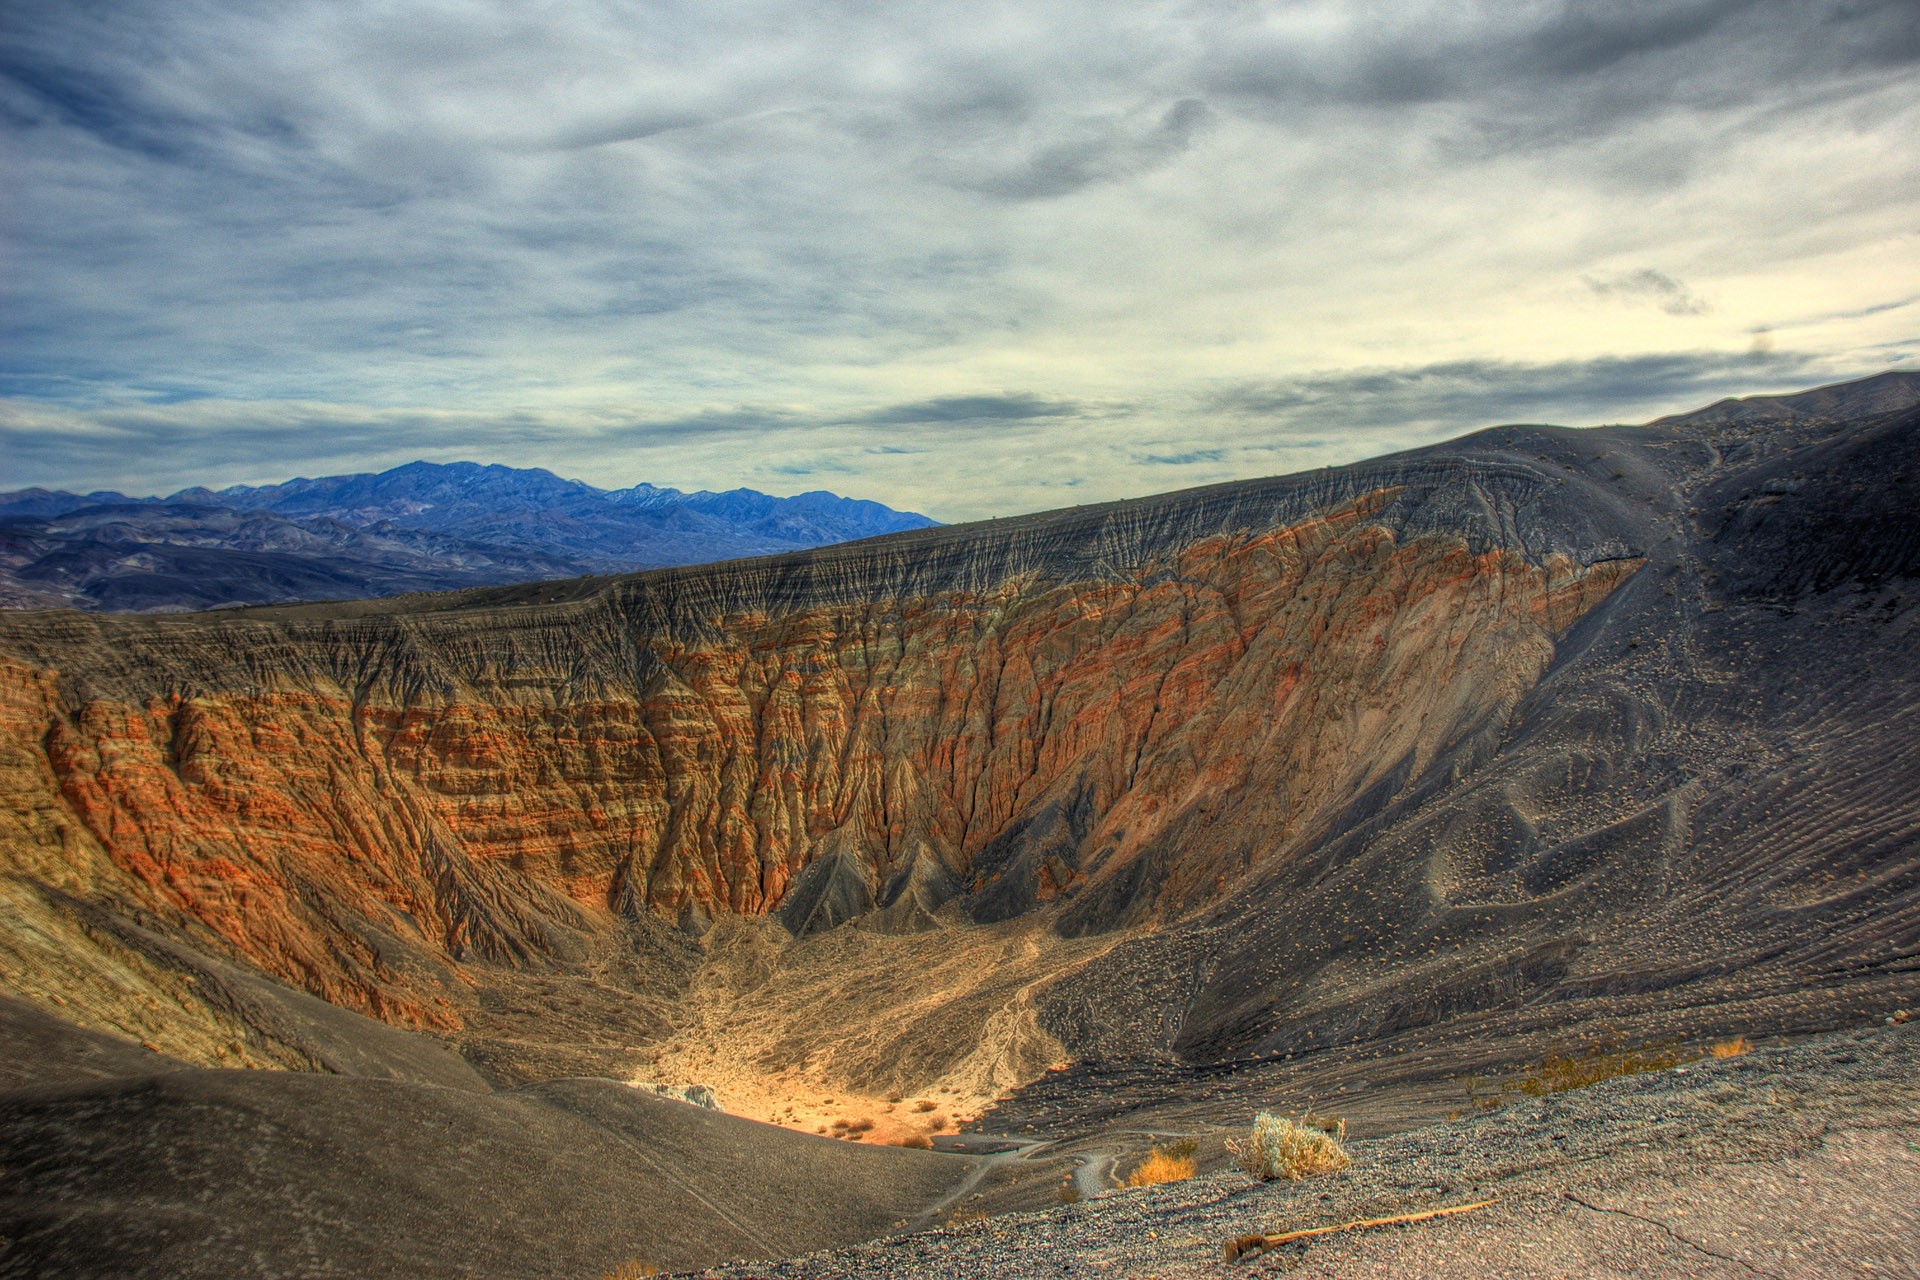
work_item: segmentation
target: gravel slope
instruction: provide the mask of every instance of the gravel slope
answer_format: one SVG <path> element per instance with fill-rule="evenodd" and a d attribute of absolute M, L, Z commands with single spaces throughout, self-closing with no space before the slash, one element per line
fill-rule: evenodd
<path fill-rule="evenodd" d="M 1303 1277 L 1756 1276 L 1920 1275 L 1920 1025 L 1831 1034 L 1791 1046 L 1606 1083 L 1351 1145 L 1355 1164 L 1345 1173 L 1294 1184 L 1258 1185 L 1233 1172 L 1143 1191 L 1119 1192 L 1046 1212 L 993 1219 L 784 1262 L 711 1269 L 704 1276 L 790 1280 L 974 1276 L 1049 1278 L 1098 1275 L 1150 1278 L 1289 1275 Z M 1321 1238 L 1228 1264 L 1222 1245 L 1241 1234 L 1326 1225 L 1491 1198 L 1497 1205 L 1447 1219 Z"/>

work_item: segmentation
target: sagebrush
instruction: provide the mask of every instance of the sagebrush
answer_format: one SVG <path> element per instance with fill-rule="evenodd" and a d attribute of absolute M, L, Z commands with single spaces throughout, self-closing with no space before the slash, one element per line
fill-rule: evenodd
<path fill-rule="evenodd" d="M 1500 1083 L 1498 1097 L 1480 1097 L 1477 1077 L 1468 1081 L 1469 1096 L 1482 1110 L 1498 1106 L 1505 1097 L 1516 1093 L 1536 1097 L 1586 1087 L 1624 1076 L 1663 1071 L 1709 1057 L 1722 1060 L 1742 1056 L 1752 1051 L 1753 1045 L 1743 1036 L 1714 1043 L 1703 1049 L 1675 1042 L 1632 1048 L 1594 1046 L 1580 1053 L 1551 1055 L 1516 1078 Z"/>
<path fill-rule="evenodd" d="M 1344 1122 L 1337 1122 L 1337 1133 L 1269 1112 L 1260 1112 L 1255 1118 L 1250 1135 L 1245 1140 L 1229 1141 L 1227 1145 L 1237 1167 L 1262 1180 L 1291 1180 L 1338 1171 L 1350 1166 L 1351 1160 L 1341 1142 L 1345 1128 Z"/>

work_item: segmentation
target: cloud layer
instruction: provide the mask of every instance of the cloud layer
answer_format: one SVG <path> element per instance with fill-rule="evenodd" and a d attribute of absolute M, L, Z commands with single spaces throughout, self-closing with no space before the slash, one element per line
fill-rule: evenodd
<path fill-rule="evenodd" d="M 1773 390 L 1914 361 L 1919 275 L 1920 6 L 1867 0 L 1417 4 L 1185 2 L 1120 7 L 1061 0 L 998 6 L 591 3 L 31 3 L 0 17 L 0 140 L 12 195 L 0 209 L 0 456 L 6 488 L 32 483 L 153 490 L 456 457 L 554 467 L 599 484 L 840 489 L 955 520 L 1342 460 L 1516 416 L 1573 422 L 1640 418 L 1733 391 Z"/>

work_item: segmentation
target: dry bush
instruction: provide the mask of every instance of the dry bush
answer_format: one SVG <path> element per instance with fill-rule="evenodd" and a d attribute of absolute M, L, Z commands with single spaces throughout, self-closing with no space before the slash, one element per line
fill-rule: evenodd
<path fill-rule="evenodd" d="M 1632 1050 L 1597 1051 L 1578 1056 L 1550 1056 L 1519 1079 L 1503 1086 L 1504 1091 L 1521 1093 L 1536 1097 L 1585 1087 L 1619 1077 L 1665 1070 L 1695 1059 L 1700 1055 L 1669 1046 Z"/>
<path fill-rule="evenodd" d="M 1703 1050 L 1672 1043 L 1629 1049 L 1597 1046 L 1576 1055 L 1552 1055 L 1517 1078 L 1500 1083 L 1497 1097 L 1479 1095 L 1480 1077 L 1469 1077 L 1466 1082 L 1469 1101 L 1481 1109 L 1496 1108 L 1515 1093 L 1536 1097 L 1581 1088 L 1623 1076 L 1662 1071 L 1706 1058 L 1729 1059 L 1752 1052 L 1752 1045 L 1744 1036 L 1714 1043 Z"/>
<path fill-rule="evenodd" d="M 635 1260 L 630 1260 L 603 1274 L 600 1280 L 640 1280 L 644 1277 L 652 1277 L 660 1275 L 658 1268 Z"/>
<path fill-rule="evenodd" d="M 1146 1158 L 1129 1173 L 1125 1184 L 1130 1187 L 1141 1187 L 1190 1179 L 1196 1174 L 1195 1152 L 1197 1145 L 1194 1139 L 1185 1139 L 1164 1148 L 1157 1146 L 1153 1147 Z"/>
<path fill-rule="evenodd" d="M 930 1137 L 923 1134 L 914 1134 L 898 1140 L 897 1145 L 901 1147 L 922 1150 L 931 1150 L 933 1145 Z"/>
<path fill-rule="evenodd" d="M 933 1111 L 938 1105 L 935 1101 L 923 1099 L 916 1102 L 913 1108 L 915 1112 L 924 1113 Z"/>
<path fill-rule="evenodd" d="M 846 1125 L 846 1129 L 849 1136 L 855 1136 L 863 1134 L 872 1130 L 876 1123 L 872 1117 L 862 1117 Z"/>
<path fill-rule="evenodd" d="M 1295 1179 L 1346 1169 L 1351 1162 L 1338 1137 L 1319 1127 L 1304 1124 L 1267 1112 L 1261 1112 L 1255 1118 L 1251 1135 L 1245 1140 L 1228 1142 L 1227 1146 L 1237 1167 L 1262 1180 Z"/>
<path fill-rule="evenodd" d="M 1071 1204 L 1078 1203 L 1082 1198 L 1082 1194 L 1076 1182 L 1070 1179 L 1061 1185 L 1057 1192 L 1057 1199 L 1064 1204 Z"/>

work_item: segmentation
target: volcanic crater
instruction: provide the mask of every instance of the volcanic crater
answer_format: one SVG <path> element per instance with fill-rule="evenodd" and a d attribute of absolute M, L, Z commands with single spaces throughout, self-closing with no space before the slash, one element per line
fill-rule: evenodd
<path fill-rule="evenodd" d="M 1920 1002 L 1919 374 L 1894 374 L 1793 396 L 1750 398 L 1632 428 L 1511 426 L 1344 468 L 629 577 L 192 615 L 0 614 L 0 987 L 6 990 L 0 1274 L 597 1276 L 635 1258 L 668 1269 L 811 1252 L 991 1213 L 1046 1209 L 1172 1136 L 1193 1136 L 1207 1168 L 1256 1109 L 1336 1109 L 1368 1141 L 1475 1107 L 1481 1089 L 1555 1053 L 1744 1037 L 1775 1044 L 1866 1026 Z M 712 1087 L 724 1113 L 633 1086 Z"/>

